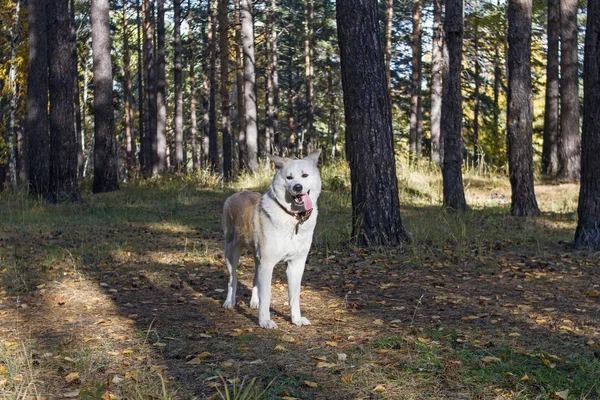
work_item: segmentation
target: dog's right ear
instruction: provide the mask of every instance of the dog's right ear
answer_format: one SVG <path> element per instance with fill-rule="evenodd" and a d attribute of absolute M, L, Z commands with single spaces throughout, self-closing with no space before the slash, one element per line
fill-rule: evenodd
<path fill-rule="evenodd" d="M 267 154 L 268 158 L 274 163 L 276 169 L 282 169 L 284 165 L 288 163 L 293 160 L 288 158 L 284 158 L 270 154 Z"/>

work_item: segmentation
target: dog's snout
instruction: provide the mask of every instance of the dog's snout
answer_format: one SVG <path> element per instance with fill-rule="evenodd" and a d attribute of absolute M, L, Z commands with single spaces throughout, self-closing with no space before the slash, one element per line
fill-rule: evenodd
<path fill-rule="evenodd" d="M 301 184 L 296 184 L 293 186 L 293 190 L 298 193 L 302 192 L 303 188 Z"/>

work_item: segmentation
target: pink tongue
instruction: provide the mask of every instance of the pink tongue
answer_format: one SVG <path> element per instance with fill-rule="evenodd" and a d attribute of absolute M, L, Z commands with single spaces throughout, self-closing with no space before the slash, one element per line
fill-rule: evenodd
<path fill-rule="evenodd" d="M 301 195 L 301 197 L 303 201 L 305 210 L 310 210 L 313 208 L 312 201 L 309 195 L 307 194 L 303 194 L 305 195 Z"/>

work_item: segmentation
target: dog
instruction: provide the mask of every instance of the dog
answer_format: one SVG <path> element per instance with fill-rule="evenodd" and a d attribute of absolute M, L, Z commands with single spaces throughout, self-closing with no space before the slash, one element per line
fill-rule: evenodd
<path fill-rule="evenodd" d="M 236 303 L 237 277 L 236 271 L 242 249 L 247 248 L 254 254 L 255 272 L 250 307 L 258 310 L 259 326 L 269 329 L 277 329 L 277 324 L 270 318 L 271 285 L 274 266 L 280 262 L 287 262 L 288 295 L 292 323 L 299 326 L 310 325 L 310 321 L 301 315 L 300 302 L 301 281 L 310 248 L 318 214 L 317 201 L 321 191 L 321 178 L 317 165 L 321 151 L 320 148 L 299 160 L 269 155 L 276 168 L 276 172 L 267 192 L 263 194 L 252 192 L 239 192 L 229 197 L 224 203 L 223 218 L 223 228 L 225 239 L 225 261 L 229 274 L 227 297 L 223 305 L 224 308 L 233 308 Z"/>

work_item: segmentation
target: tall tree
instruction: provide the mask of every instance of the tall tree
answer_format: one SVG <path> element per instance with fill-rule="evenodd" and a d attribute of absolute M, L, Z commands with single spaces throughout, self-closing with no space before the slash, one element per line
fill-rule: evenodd
<path fill-rule="evenodd" d="M 560 0 L 560 38 L 561 42 L 560 79 L 560 127 L 558 145 L 558 153 L 559 167 L 557 177 L 565 179 L 577 180 L 580 176 L 581 139 L 579 132 L 579 91 L 578 68 L 577 21 L 577 0 Z"/>
<path fill-rule="evenodd" d="M 16 53 L 19 29 L 20 11 L 21 1 L 17 0 L 15 7 L 15 15 L 10 44 L 11 50 L 11 55 L 9 75 L 9 84 L 11 93 L 11 97 L 9 111 L 8 143 L 9 149 L 9 176 L 12 187 L 16 187 L 17 183 L 17 177 L 18 173 L 17 168 L 17 145 L 16 122 L 17 100 L 18 95 L 17 88 L 17 76 Z"/>
<path fill-rule="evenodd" d="M 546 84 L 544 124 L 541 172 L 545 174 L 556 174 L 558 170 L 558 145 L 557 145 L 559 126 L 559 46 L 560 12 L 560 0 L 548 0 L 547 13 L 548 17 L 547 26 L 547 51 Z"/>
<path fill-rule="evenodd" d="M 314 0 L 304 0 L 304 45 L 305 67 L 306 104 L 306 136 L 298 143 L 300 156 L 303 156 L 303 150 L 304 142 L 307 143 L 307 154 L 311 153 L 314 149 L 314 88 L 313 75 L 314 71 L 313 60 L 313 30 L 314 8 Z"/>
<path fill-rule="evenodd" d="M 236 70 L 236 123 L 238 142 L 238 165 L 240 170 L 245 169 L 248 161 L 246 149 L 245 122 L 244 87 L 243 50 L 242 35 L 240 9 L 240 0 L 234 0 L 235 46 Z"/>
<path fill-rule="evenodd" d="M 346 126 L 346 138 L 347 154 L 351 170 L 353 223 L 353 236 L 360 245 L 372 246 L 400 244 L 408 238 L 403 226 L 400 214 L 392 129 L 390 96 L 386 89 L 385 67 L 383 49 L 380 41 L 377 11 L 377 2 L 370 0 L 337 0 L 337 18 Z"/>
<path fill-rule="evenodd" d="M 208 6 L 209 6 L 208 23 L 208 43 L 209 59 L 208 82 L 209 87 L 208 106 L 208 162 L 212 170 L 215 172 L 219 171 L 219 162 L 216 114 L 216 89 L 217 89 L 216 74 L 216 14 L 218 6 L 218 0 L 210 0 Z"/>
<path fill-rule="evenodd" d="M 173 0 L 174 4 L 174 86 L 175 106 L 174 125 L 175 147 L 174 167 L 178 172 L 184 168 L 184 146 L 183 123 L 183 107 L 182 62 L 181 22 L 181 0 Z"/>
<path fill-rule="evenodd" d="M 473 75 L 474 81 L 473 104 L 473 157 L 474 165 L 478 165 L 480 154 L 479 137 L 480 125 L 479 127 L 481 96 L 481 71 L 479 35 L 479 21 L 475 20 L 473 24 L 473 45 L 475 57 L 474 58 L 474 68 Z M 478 8 L 478 3 L 476 0 L 475 4 L 475 8 Z"/>
<path fill-rule="evenodd" d="M 254 26 L 252 10 L 252 0 L 241 0 L 241 14 L 242 34 L 244 61 L 244 92 L 245 114 L 246 140 L 246 145 L 248 161 L 248 169 L 252 172 L 256 172 L 259 166 L 258 161 L 258 139 L 256 91 L 255 57 L 254 44 Z"/>
<path fill-rule="evenodd" d="M 441 153 L 440 148 L 442 143 L 440 133 L 442 98 L 442 81 L 443 59 L 443 19 L 442 9 L 443 7 L 442 0 L 433 0 L 434 9 L 433 20 L 431 75 L 431 143 L 432 151 L 431 158 L 434 163 L 441 166 Z"/>
<path fill-rule="evenodd" d="M 91 0 L 91 9 L 92 38 L 93 54 L 94 110 L 94 169 L 93 192 L 98 193 L 118 190 L 116 156 L 114 114 L 112 100 L 112 73 L 111 50 L 109 19 L 109 0 Z"/>
<path fill-rule="evenodd" d="M 266 137 L 271 146 L 267 150 L 271 152 L 279 153 L 280 149 L 279 124 L 278 118 L 279 96 L 278 65 L 278 50 L 277 23 L 278 17 L 277 4 L 277 0 L 270 0 L 267 10 L 266 21 L 266 50 L 267 64 L 265 77 L 266 81 L 266 127 Z"/>
<path fill-rule="evenodd" d="M 457 211 L 469 210 L 465 199 L 462 175 L 462 108 L 461 85 L 461 70 L 463 37 L 464 29 L 463 4 L 462 0 L 447 0 L 444 23 L 445 41 L 448 57 L 448 62 L 444 64 L 442 106 L 442 123 L 441 135 L 443 139 L 443 165 L 442 169 L 443 179 L 443 204 L 445 208 Z"/>
<path fill-rule="evenodd" d="M 531 70 L 531 34 L 532 0 L 509 0 L 508 5 L 508 94 L 507 127 L 509 171 L 512 193 L 511 214 L 517 216 L 531 216 L 540 214 L 535 195 L 534 188 L 532 158 L 533 154 L 532 139 L 533 130 L 532 125 L 533 108 L 532 97 Z"/>
<path fill-rule="evenodd" d="M 144 111 L 147 103 L 144 99 L 144 83 L 145 73 L 143 65 L 144 54 L 142 44 L 142 16 L 143 12 L 142 7 L 141 0 L 136 0 L 137 45 L 137 50 L 138 54 L 137 61 L 138 89 L 138 98 L 137 102 L 138 106 L 138 134 L 140 146 L 139 148 L 138 159 L 140 172 L 144 170 L 144 156 L 145 147 L 144 143 L 145 137 L 145 124 L 147 116 Z"/>
<path fill-rule="evenodd" d="M 73 87 L 72 83 L 73 75 L 71 56 L 69 5 L 68 0 L 52 0 L 48 3 L 47 12 L 47 27 L 48 47 L 53 50 L 48 53 L 49 75 L 49 97 L 50 167 L 49 188 L 51 201 L 58 202 L 80 201 L 81 197 L 78 189 L 75 126 L 73 104 Z"/>
<path fill-rule="evenodd" d="M 580 191 L 578 209 L 578 222 L 575 237 L 575 246 L 579 248 L 585 247 L 600 250 L 600 173 L 600 156 L 600 119 L 597 114 L 600 109 L 600 0 L 588 0 L 587 23 L 584 54 L 584 97 L 582 143 L 582 158 Z"/>
<path fill-rule="evenodd" d="M 387 89 L 391 97 L 391 69 L 392 47 L 392 30 L 394 10 L 394 4 L 393 0 L 385 0 L 384 28 L 384 48 L 385 62 L 386 84 Z"/>
<path fill-rule="evenodd" d="M 124 117 L 126 160 L 126 174 L 128 179 L 131 179 L 134 167 L 135 141 L 135 137 L 133 133 L 134 106 L 132 98 L 132 83 L 130 63 L 129 32 L 127 0 L 123 0 L 123 17 L 122 21 L 123 25 L 123 77 Z"/>
<path fill-rule="evenodd" d="M 157 77 L 156 86 L 156 101 L 157 113 L 156 140 L 153 144 L 153 148 L 154 152 L 153 157 L 153 175 L 164 173 L 167 167 L 166 150 L 167 150 L 166 133 L 167 112 L 166 107 L 166 70 L 165 47 L 165 9 L 164 0 L 157 0 L 156 42 L 156 51 L 157 55 L 156 62 Z"/>
<path fill-rule="evenodd" d="M 422 126 L 421 121 L 421 92 L 422 70 L 422 63 L 421 59 L 422 53 L 422 0 L 413 0 L 412 22 L 413 20 L 412 43 L 411 81 L 410 108 L 410 141 L 409 152 L 413 158 L 419 157 L 421 152 Z"/>
<path fill-rule="evenodd" d="M 229 89 L 229 25 L 228 16 L 229 0 L 219 0 L 219 6 L 218 10 L 219 18 L 219 39 L 221 72 L 220 85 L 221 107 L 221 115 L 222 121 L 221 125 L 223 158 L 223 176 L 225 180 L 230 180 L 232 176 L 232 142 L 230 129 L 229 110 L 230 106 Z"/>
<path fill-rule="evenodd" d="M 46 0 L 27 0 L 29 59 L 27 81 L 27 108 L 26 133 L 28 137 L 29 185 L 31 196 L 49 199 L 49 187 L 50 153 L 48 127 L 48 66 L 46 20 Z"/>
<path fill-rule="evenodd" d="M 144 14 L 144 51 L 145 101 L 147 105 L 147 112 L 144 113 L 147 117 L 144 139 L 142 142 L 144 176 L 149 177 L 153 172 L 153 167 L 155 157 L 156 141 L 157 113 L 156 90 L 156 68 L 154 48 L 154 22 L 153 13 L 154 3 L 150 0 L 143 0 Z"/>
<path fill-rule="evenodd" d="M 86 106 L 81 104 L 80 105 L 79 72 L 78 74 L 79 62 L 78 64 L 77 27 L 75 17 L 75 0 L 70 0 L 71 35 L 72 51 L 72 60 L 74 75 L 73 83 L 74 91 L 74 100 L 77 146 L 77 160 L 78 178 L 83 180 L 84 174 L 83 134 L 83 114 L 82 109 Z"/>
<path fill-rule="evenodd" d="M 200 167 L 199 157 L 200 153 L 199 149 L 197 123 L 196 106 L 196 83 L 195 70 L 196 56 L 193 31 L 194 33 L 194 14 L 191 5 L 191 0 L 188 0 L 188 45 L 187 45 L 189 65 L 189 82 L 190 126 L 190 142 L 192 150 L 192 169 L 195 173 Z"/>

